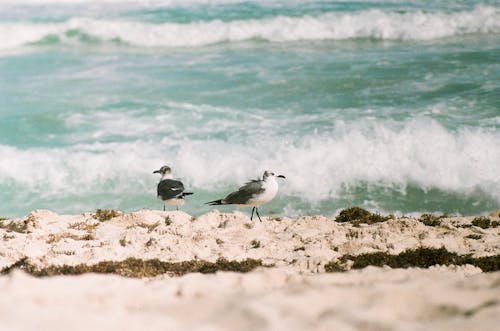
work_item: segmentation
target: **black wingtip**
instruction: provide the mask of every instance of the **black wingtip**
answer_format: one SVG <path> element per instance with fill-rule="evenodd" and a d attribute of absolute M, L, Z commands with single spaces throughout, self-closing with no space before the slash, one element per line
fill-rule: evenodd
<path fill-rule="evenodd" d="M 192 192 L 183 192 L 183 196 L 191 195 L 195 194 Z"/>
<path fill-rule="evenodd" d="M 211 205 L 222 205 L 222 199 L 218 199 L 220 200 L 209 201 L 211 202 L 207 202 L 204 204 Z"/>

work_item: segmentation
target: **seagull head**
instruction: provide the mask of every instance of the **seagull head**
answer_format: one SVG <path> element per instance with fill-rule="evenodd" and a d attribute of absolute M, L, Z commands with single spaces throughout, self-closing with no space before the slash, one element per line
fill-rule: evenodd
<path fill-rule="evenodd" d="M 277 175 L 273 172 L 269 171 L 266 170 L 263 175 L 263 180 L 267 180 L 265 179 L 272 177 L 287 178 L 283 175 Z"/>
<path fill-rule="evenodd" d="M 159 170 L 157 170 L 152 173 L 158 173 L 162 175 L 162 177 L 170 176 L 172 172 L 170 167 L 165 165 L 166 166 L 162 166 Z"/>

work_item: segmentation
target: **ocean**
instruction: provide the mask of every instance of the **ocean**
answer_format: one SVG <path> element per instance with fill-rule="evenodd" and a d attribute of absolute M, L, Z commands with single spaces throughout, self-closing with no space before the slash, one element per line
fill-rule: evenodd
<path fill-rule="evenodd" d="M 460 215 L 481 215 L 500 208 L 500 2 L 492 1 L 362 0 L 358 1 L 296 0 L 243 1 L 235 0 L 137 0 L 1 0 L 0 5 L 0 216 L 19 217 L 35 209 L 49 209 L 59 213 L 81 213 L 101 208 L 131 211 L 143 208 L 162 209 L 162 203 L 156 199 L 157 176 L 151 173 L 166 164 L 193 194 L 180 209 L 197 216 L 212 209 L 203 202 L 220 198 L 268 169 L 286 176 L 274 201 L 260 208 L 260 215 L 295 216 L 321 214 L 334 217 L 340 209 L 355 205 L 384 214 L 446 213 Z M 230 211 L 235 208 L 223 206 L 219 210 Z"/>

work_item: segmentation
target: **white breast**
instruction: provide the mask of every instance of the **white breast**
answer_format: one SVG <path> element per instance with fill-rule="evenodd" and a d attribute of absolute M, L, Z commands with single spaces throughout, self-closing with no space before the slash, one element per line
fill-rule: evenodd
<path fill-rule="evenodd" d="M 169 205 L 178 206 L 183 205 L 185 201 L 185 199 L 180 198 L 176 198 L 165 200 L 162 199 L 161 196 L 158 196 L 158 200 L 159 199 L 163 201 L 165 205 Z"/>
<path fill-rule="evenodd" d="M 276 195 L 278 191 L 278 184 L 274 177 L 270 177 L 265 181 L 263 183 L 264 192 L 261 193 L 249 200 L 248 205 L 258 207 L 272 200 Z"/>

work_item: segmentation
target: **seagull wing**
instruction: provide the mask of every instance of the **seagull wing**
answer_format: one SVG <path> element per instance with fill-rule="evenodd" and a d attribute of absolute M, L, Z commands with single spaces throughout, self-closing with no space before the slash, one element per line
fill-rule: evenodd
<path fill-rule="evenodd" d="M 159 182 L 157 189 L 157 195 L 160 196 L 164 200 L 172 199 L 178 197 L 182 197 L 182 194 L 184 190 L 184 186 L 183 183 L 177 180 L 169 179 L 164 179 Z"/>
<path fill-rule="evenodd" d="M 244 204 L 248 202 L 252 198 L 256 195 L 264 191 L 263 184 L 263 180 L 255 180 L 248 182 L 243 186 L 238 189 L 238 191 L 230 193 L 228 196 L 223 199 L 225 204 Z"/>

